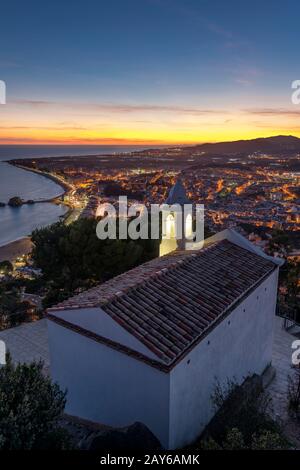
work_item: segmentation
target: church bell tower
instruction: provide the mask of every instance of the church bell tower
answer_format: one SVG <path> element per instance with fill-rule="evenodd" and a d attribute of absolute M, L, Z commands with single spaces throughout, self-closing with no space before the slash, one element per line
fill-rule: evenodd
<path fill-rule="evenodd" d="M 185 248 L 186 238 L 192 234 L 192 221 L 193 223 L 192 213 L 184 210 L 186 204 L 190 205 L 193 203 L 187 198 L 186 191 L 182 183 L 180 178 L 178 178 L 175 184 L 171 189 L 165 202 L 166 208 L 162 210 L 162 238 L 160 248 L 160 256 L 162 256 L 177 249 L 184 250 Z"/>

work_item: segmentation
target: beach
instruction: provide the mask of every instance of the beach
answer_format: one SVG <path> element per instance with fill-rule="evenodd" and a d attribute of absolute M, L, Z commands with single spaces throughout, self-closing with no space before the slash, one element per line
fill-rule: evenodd
<path fill-rule="evenodd" d="M 33 244 L 31 241 L 30 237 L 25 237 L 18 240 L 9 243 L 5 245 L 0 247 L 0 262 L 6 260 L 13 261 L 18 257 L 25 254 L 29 254 L 31 251 Z"/>
<path fill-rule="evenodd" d="M 19 168 L 14 165 L 1 161 L 0 164 L 0 201 L 6 203 L 5 207 L 0 207 L 0 247 L 15 241 L 28 237 L 35 229 L 47 226 L 61 219 L 67 211 L 67 207 L 62 203 L 54 205 L 52 201 L 64 194 L 65 190 L 59 182 L 42 174 Z M 36 201 L 34 204 L 24 204 L 19 207 L 12 207 L 7 204 L 10 198 L 18 196 L 25 201 L 31 200 Z"/>

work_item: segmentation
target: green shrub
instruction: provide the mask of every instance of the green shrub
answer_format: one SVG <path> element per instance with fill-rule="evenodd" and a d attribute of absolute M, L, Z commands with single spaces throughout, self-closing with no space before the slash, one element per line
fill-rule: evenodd
<path fill-rule="evenodd" d="M 28 364 L 19 364 L 15 366 L 8 355 L 6 365 L 0 368 L 0 450 L 52 448 L 68 448 L 70 441 L 66 433 L 60 429 L 59 423 L 64 409 L 66 393 L 62 392 L 57 385 L 52 383 L 49 377 L 45 376 L 42 371 L 43 367 L 42 362 Z"/>

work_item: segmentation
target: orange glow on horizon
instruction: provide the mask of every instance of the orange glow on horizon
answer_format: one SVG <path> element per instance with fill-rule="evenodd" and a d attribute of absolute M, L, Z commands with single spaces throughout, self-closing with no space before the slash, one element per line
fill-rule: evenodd
<path fill-rule="evenodd" d="M 231 141 L 292 134 L 300 138 L 300 128 L 295 126 L 295 119 L 294 115 L 266 114 L 236 110 L 225 111 L 213 109 L 204 114 L 185 108 L 149 109 L 141 107 L 118 106 L 111 108 L 97 109 L 92 105 L 68 105 L 61 103 L 26 103 L 13 102 L 0 108 L 0 144 L 25 144 L 106 145 L 193 145 L 198 143 Z"/>
<path fill-rule="evenodd" d="M 282 135 L 293 135 L 300 138 L 300 132 L 291 130 L 289 132 L 279 129 L 260 132 L 256 129 L 246 132 L 241 131 L 231 132 L 224 130 L 216 129 L 215 132 L 203 132 L 195 133 L 191 136 L 187 136 L 179 131 L 173 134 L 165 134 L 159 130 L 157 133 L 149 132 L 138 133 L 136 136 L 134 131 L 117 135 L 114 133 L 110 136 L 106 134 L 102 135 L 92 131 L 83 133 L 77 132 L 77 135 L 66 135 L 62 132 L 54 134 L 51 131 L 42 133 L 28 130 L 26 133 L 16 132 L 7 134 L 0 129 L 0 144 L 15 145 L 19 144 L 38 145 L 44 144 L 53 145 L 151 145 L 190 145 L 228 141 L 244 140 Z"/>

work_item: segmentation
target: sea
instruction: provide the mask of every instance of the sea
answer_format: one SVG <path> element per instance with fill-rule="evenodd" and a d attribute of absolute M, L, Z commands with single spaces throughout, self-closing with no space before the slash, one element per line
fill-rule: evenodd
<path fill-rule="evenodd" d="M 32 199 L 36 201 L 43 199 L 48 199 L 60 195 L 63 191 L 61 187 L 53 181 L 47 178 L 32 172 L 20 169 L 9 164 L 9 160 L 20 159 L 46 157 L 48 158 L 62 156 L 66 157 L 90 155 L 94 155 L 113 154 L 121 152 L 131 152 L 146 149 L 152 147 L 142 146 L 76 145 L 0 145 L 0 202 L 7 203 L 11 197 L 18 196 L 25 200 Z M 68 209 L 63 205 L 59 205 L 43 202 L 30 205 L 26 205 L 16 208 L 8 206 L 0 207 L 0 246 L 2 246 L 31 234 L 34 229 L 43 227 L 51 224 L 59 220 L 65 213 Z"/>

